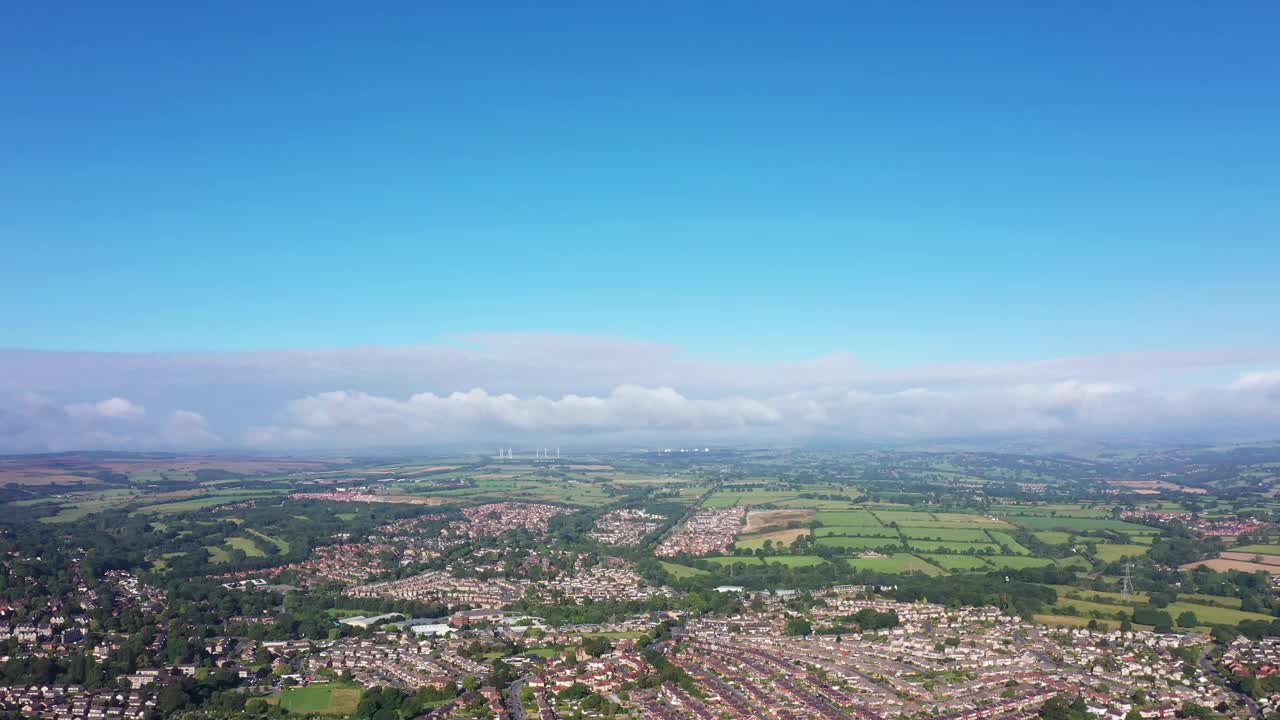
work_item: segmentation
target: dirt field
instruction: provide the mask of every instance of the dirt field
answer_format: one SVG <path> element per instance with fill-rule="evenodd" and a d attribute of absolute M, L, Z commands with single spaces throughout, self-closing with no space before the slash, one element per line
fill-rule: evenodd
<path fill-rule="evenodd" d="M 1110 481 L 1110 484 L 1133 489 L 1137 491 L 1154 492 L 1161 490 L 1168 490 L 1185 492 L 1195 494 L 1203 494 L 1207 491 L 1201 488 L 1180 485 L 1164 481 Z"/>
<path fill-rule="evenodd" d="M 304 461 L 243 459 L 212 457 L 203 458 L 174 458 L 164 459 L 116 460 L 100 463 L 101 466 L 116 472 L 128 473 L 149 470 L 168 470 L 193 472 L 204 469 L 217 469 L 240 473 L 261 473 L 298 470 L 321 470 L 327 467 L 326 463 Z"/>
<path fill-rule="evenodd" d="M 785 529 L 787 524 L 794 521 L 804 523 L 812 519 L 816 515 L 814 510 L 775 510 L 773 511 L 754 511 L 748 513 L 746 525 L 743 530 L 743 534 L 764 532 L 773 529 Z"/>
<path fill-rule="evenodd" d="M 93 484 L 99 483 L 96 478 L 66 474 L 55 471 L 23 470 L 0 470 L 0 486 L 12 484 L 23 485 L 56 485 Z"/>
<path fill-rule="evenodd" d="M 1219 557 L 1223 559 L 1253 563 L 1267 565 L 1273 565 L 1280 566 L 1280 556 L 1262 555 L 1245 552 L 1222 552 Z"/>
<path fill-rule="evenodd" d="M 740 536 L 734 545 L 738 547 L 751 549 L 762 548 L 766 540 L 770 540 L 774 546 L 790 546 L 798 537 L 806 535 L 811 531 L 807 528 L 797 528 L 799 529 L 781 530 L 759 534 Z"/>
<path fill-rule="evenodd" d="M 1231 570 L 1238 570 L 1248 572 L 1256 572 L 1260 571 L 1280 575 L 1280 565 L 1269 565 L 1237 560 L 1219 558 L 1182 565 L 1182 569 L 1193 569 L 1199 566 L 1203 566 L 1215 571 L 1224 572 Z"/>

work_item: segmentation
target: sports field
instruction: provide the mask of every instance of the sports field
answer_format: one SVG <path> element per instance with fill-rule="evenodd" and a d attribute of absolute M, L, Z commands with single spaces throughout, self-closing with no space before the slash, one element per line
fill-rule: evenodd
<path fill-rule="evenodd" d="M 280 707 L 293 713 L 304 714 L 309 713 L 339 715 L 349 715 L 355 711 L 360 700 L 362 691 L 359 687 L 320 685 L 311 685 L 307 687 L 298 687 L 285 689 L 280 698 Z"/>

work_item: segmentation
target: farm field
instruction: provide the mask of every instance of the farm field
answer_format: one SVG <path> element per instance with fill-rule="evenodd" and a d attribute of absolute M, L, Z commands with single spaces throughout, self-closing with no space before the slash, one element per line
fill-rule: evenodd
<path fill-rule="evenodd" d="M 1138 533 L 1156 533 L 1156 529 L 1129 522 L 1104 518 L 1084 518 L 1062 517 L 1032 516 L 1011 516 L 1006 519 L 1030 530 L 1074 530 L 1078 531 L 1101 530 L 1115 530 Z"/>
<path fill-rule="evenodd" d="M 782 545 L 788 547 L 798 538 L 809 534 L 809 530 L 805 528 L 784 530 L 740 536 L 734 544 L 735 547 L 755 550 L 764 547 L 765 542 L 770 542 L 772 546 Z"/>
<path fill-rule="evenodd" d="M 1036 567 L 1040 567 L 1055 564 L 1052 559 L 1021 556 L 997 555 L 999 556 L 986 556 L 983 558 L 998 569 L 1022 569 Z"/>
<path fill-rule="evenodd" d="M 815 512 L 808 510 L 774 510 L 770 511 L 752 511 L 747 514 L 746 523 L 743 532 L 747 534 L 764 532 L 770 530 L 779 530 L 786 529 L 792 523 L 798 523 L 802 525 L 813 519 Z"/>
<path fill-rule="evenodd" d="M 1089 625 L 1091 618 L 1066 615 L 1037 614 L 1032 617 L 1037 622 L 1046 625 L 1064 627 L 1085 627 Z M 1111 631 L 1119 629 L 1120 621 L 1108 619 L 1096 619 L 1096 623 Z M 1135 624 L 1135 628 L 1142 627 Z"/>
<path fill-rule="evenodd" d="M 1069 532 L 1055 531 L 1037 531 L 1032 533 L 1039 541 L 1052 545 L 1066 545 L 1070 543 L 1073 536 Z"/>
<path fill-rule="evenodd" d="M 899 538 L 872 538 L 830 536 L 817 539 L 818 545 L 847 549 L 875 549 L 901 546 L 902 542 Z"/>
<path fill-rule="evenodd" d="M 770 490 L 749 490 L 747 491 L 718 491 L 710 496 L 703 505 L 708 508 L 726 508 L 740 506 L 764 505 L 786 500 L 792 500 L 798 498 L 799 492 L 791 490 L 780 491 Z"/>
<path fill-rule="evenodd" d="M 1230 548 L 1231 552 L 1248 553 L 1258 555 L 1280 555 L 1280 545 L 1273 545 L 1256 544 Z"/>
<path fill-rule="evenodd" d="M 768 556 L 763 559 L 767 564 L 778 564 L 790 567 L 806 567 L 824 564 L 826 562 L 822 557 L 811 555 L 781 555 L 777 556 Z"/>
<path fill-rule="evenodd" d="M 908 539 L 985 543 L 989 543 L 991 539 L 984 530 L 972 529 L 926 528 L 908 527 L 902 530 L 902 535 Z"/>
<path fill-rule="evenodd" d="M 737 563 L 750 564 L 762 564 L 762 559 L 751 554 L 750 556 L 727 556 L 707 557 L 702 559 L 708 562 L 717 565 L 732 565 Z"/>
<path fill-rule="evenodd" d="M 977 552 L 982 553 L 1002 553 L 1001 547 L 993 543 L 948 542 L 917 540 L 909 540 L 908 544 L 914 550 L 925 552 L 951 551 L 957 553 Z"/>
<path fill-rule="evenodd" d="M 890 528 L 863 526 L 852 527 L 846 526 L 825 526 L 814 529 L 813 533 L 815 537 L 836 536 L 869 537 L 899 538 L 900 534 L 897 530 Z"/>
<path fill-rule="evenodd" d="M 1280 565 L 1272 565 L 1256 563 L 1240 560 L 1234 560 L 1222 558 L 1192 562 L 1181 566 L 1182 569 L 1192 569 L 1202 566 L 1220 572 L 1225 572 L 1231 570 L 1239 570 L 1245 572 L 1265 572 L 1275 575 L 1280 575 Z"/>
<path fill-rule="evenodd" d="M 664 561 L 660 561 L 660 565 L 671 575 L 678 578 L 692 577 L 702 575 L 708 575 L 707 571 L 701 569 L 675 563 Z"/>
<path fill-rule="evenodd" d="M 945 574 L 944 571 L 914 555 L 906 553 L 898 553 L 886 558 L 846 558 L 847 563 L 856 569 L 890 573 L 891 572 L 902 573 L 919 572 L 929 575 L 938 575 Z"/>
<path fill-rule="evenodd" d="M 1031 555 L 1032 551 L 1022 545 L 1011 535 L 1005 532 L 995 531 L 987 531 L 991 538 L 1012 554 L 1023 555 Z"/>
<path fill-rule="evenodd" d="M 1228 560 L 1236 560 L 1265 565 L 1280 565 L 1280 556 L 1268 555 L 1253 553 L 1230 551 L 1226 551 L 1219 554 L 1219 557 Z"/>
<path fill-rule="evenodd" d="M 1096 546 L 1096 554 L 1099 559 L 1106 562 L 1114 562 L 1126 557 L 1139 557 L 1145 555 L 1151 548 L 1146 545 L 1124 544 L 1101 544 Z"/>
<path fill-rule="evenodd" d="M 993 569 L 982 557 L 962 555 L 929 554 L 921 554 L 920 557 L 949 571 L 984 571 Z"/>
<path fill-rule="evenodd" d="M 857 510 L 845 510 L 837 511 L 821 510 L 817 512 L 814 519 L 824 526 L 857 527 L 883 527 L 882 523 L 870 512 L 863 509 Z"/>

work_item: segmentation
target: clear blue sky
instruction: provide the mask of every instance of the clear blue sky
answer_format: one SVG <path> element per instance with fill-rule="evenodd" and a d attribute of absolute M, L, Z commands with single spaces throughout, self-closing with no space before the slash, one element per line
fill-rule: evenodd
<path fill-rule="evenodd" d="M 614 335 L 664 341 L 740 359 L 779 359 L 843 349 L 883 362 L 1008 359 L 1156 348 L 1196 348 L 1274 342 L 1280 307 L 1280 7 L 1272 2 L 1206 3 L 607 3 L 233 3 L 23 3 L 5 3 L 0 17 L 0 347 L 102 350 L 200 350 L 424 343 L 461 332 L 520 330 Z"/>

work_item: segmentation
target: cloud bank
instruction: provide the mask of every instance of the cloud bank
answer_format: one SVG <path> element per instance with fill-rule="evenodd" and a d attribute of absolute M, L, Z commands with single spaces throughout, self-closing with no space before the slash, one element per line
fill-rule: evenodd
<path fill-rule="evenodd" d="M 895 368 L 873 366 L 848 353 L 789 363 L 740 363 L 690 355 L 672 346 L 615 339 L 516 334 L 466 337 L 456 344 L 412 347 L 199 354 L 0 352 L 0 452 L 81 449 L 291 449 L 517 445 L 552 442 L 583 445 L 828 443 L 1054 436 L 1252 440 L 1280 438 L 1280 350 L 1270 348 L 1102 355 L 1015 363 L 951 363 Z"/>

